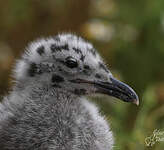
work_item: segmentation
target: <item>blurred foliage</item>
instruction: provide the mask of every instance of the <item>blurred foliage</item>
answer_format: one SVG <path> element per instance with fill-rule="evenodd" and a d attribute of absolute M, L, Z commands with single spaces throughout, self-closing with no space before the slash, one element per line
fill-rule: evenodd
<path fill-rule="evenodd" d="M 104 97 L 104 100 L 98 97 L 93 100 L 100 106 L 102 113 L 106 116 L 109 121 L 114 134 L 116 143 L 115 144 L 114 150 L 145 150 L 149 149 L 154 150 L 163 150 L 164 146 L 164 141 L 158 142 L 152 147 L 147 147 L 145 144 L 145 138 L 151 135 L 155 129 L 159 129 L 164 132 L 164 0 L 100 0 L 48 0 L 44 1 L 38 0 L 8 0 L 4 1 L 0 0 L 0 85 L 0 97 L 6 94 L 12 84 L 10 79 L 12 67 L 16 58 L 18 58 L 29 41 L 39 37 L 53 35 L 59 32 L 65 32 L 69 31 L 74 32 L 90 40 L 104 57 L 109 66 L 116 77 L 131 85 L 137 92 L 140 98 L 140 106 L 136 107 L 130 104 L 123 103 L 115 99 L 109 101 L 109 97 Z"/>

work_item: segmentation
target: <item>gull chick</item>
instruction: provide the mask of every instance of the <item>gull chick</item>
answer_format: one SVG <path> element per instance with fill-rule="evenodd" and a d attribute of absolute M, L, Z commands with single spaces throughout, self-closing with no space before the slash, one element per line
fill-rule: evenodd
<path fill-rule="evenodd" d="M 92 95 L 97 93 L 112 96 L 127 102 L 131 102 L 138 105 L 139 101 L 137 96 L 133 89 L 113 77 L 109 69 L 108 69 L 92 44 L 77 36 L 72 34 L 58 34 L 58 35 L 50 38 L 40 39 L 29 44 L 21 58 L 17 62 L 14 72 L 15 84 L 9 95 L 5 97 L 0 105 L 0 149 L 3 150 L 112 150 L 113 148 L 114 140 L 109 126 L 106 120 L 101 116 L 97 107 L 86 99 L 86 95 Z"/>

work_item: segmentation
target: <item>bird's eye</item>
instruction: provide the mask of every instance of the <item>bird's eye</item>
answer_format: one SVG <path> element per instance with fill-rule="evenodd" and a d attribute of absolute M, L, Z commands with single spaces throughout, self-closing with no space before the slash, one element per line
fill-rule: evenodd
<path fill-rule="evenodd" d="M 74 68 L 78 67 L 78 63 L 76 59 L 70 56 L 66 58 L 65 62 L 66 66 L 70 68 Z"/>

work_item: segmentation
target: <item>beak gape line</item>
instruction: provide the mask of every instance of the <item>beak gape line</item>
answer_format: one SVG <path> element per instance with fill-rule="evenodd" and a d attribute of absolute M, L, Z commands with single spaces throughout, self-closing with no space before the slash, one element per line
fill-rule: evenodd
<path fill-rule="evenodd" d="M 95 91 L 98 93 L 106 94 L 110 96 L 115 97 L 123 101 L 128 102 L 135 103 L 133 104 L 139 105 L 139 99 L 137 95 L 133 89 L 129 86 L 126 84 L 118 80 L 113 77 L 110 77 L 111 82 L 95 81 L 89 81 L 81 79 L 71 80 L 71 82 L 76 83 L 85 83 L 94 85 L 97 90 Z"/>

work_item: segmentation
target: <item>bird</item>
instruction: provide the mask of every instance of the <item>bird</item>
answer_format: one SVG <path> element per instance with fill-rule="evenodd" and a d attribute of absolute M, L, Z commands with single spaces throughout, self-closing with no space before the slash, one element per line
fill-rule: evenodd
<path fill-rule="evenodd" d="M 139 99 L 135 91 L 131 87 L 115 78 L 110 71 L 100 55 L 91 43 L 81 37 L 71 33 L 59 33 L 57 35 L 45 38 L 41 38 L 29 43 L 21 57 L 17 61 L 13 72 L 14 80 L 14 84 L 11 90 L 7 96 L 5 96 L 0 104 L 0 149 L 3 150 L 112 150 L 114 146 L 114 137 L 109 125 L 104 116 L 100 114 L 98 107 L 92 102 L 88 100 L 87 96 L 90 95 L 100 94 L 111 96 L 124 101 L 133 103 L 137 105 L 139 104 Z"/>

